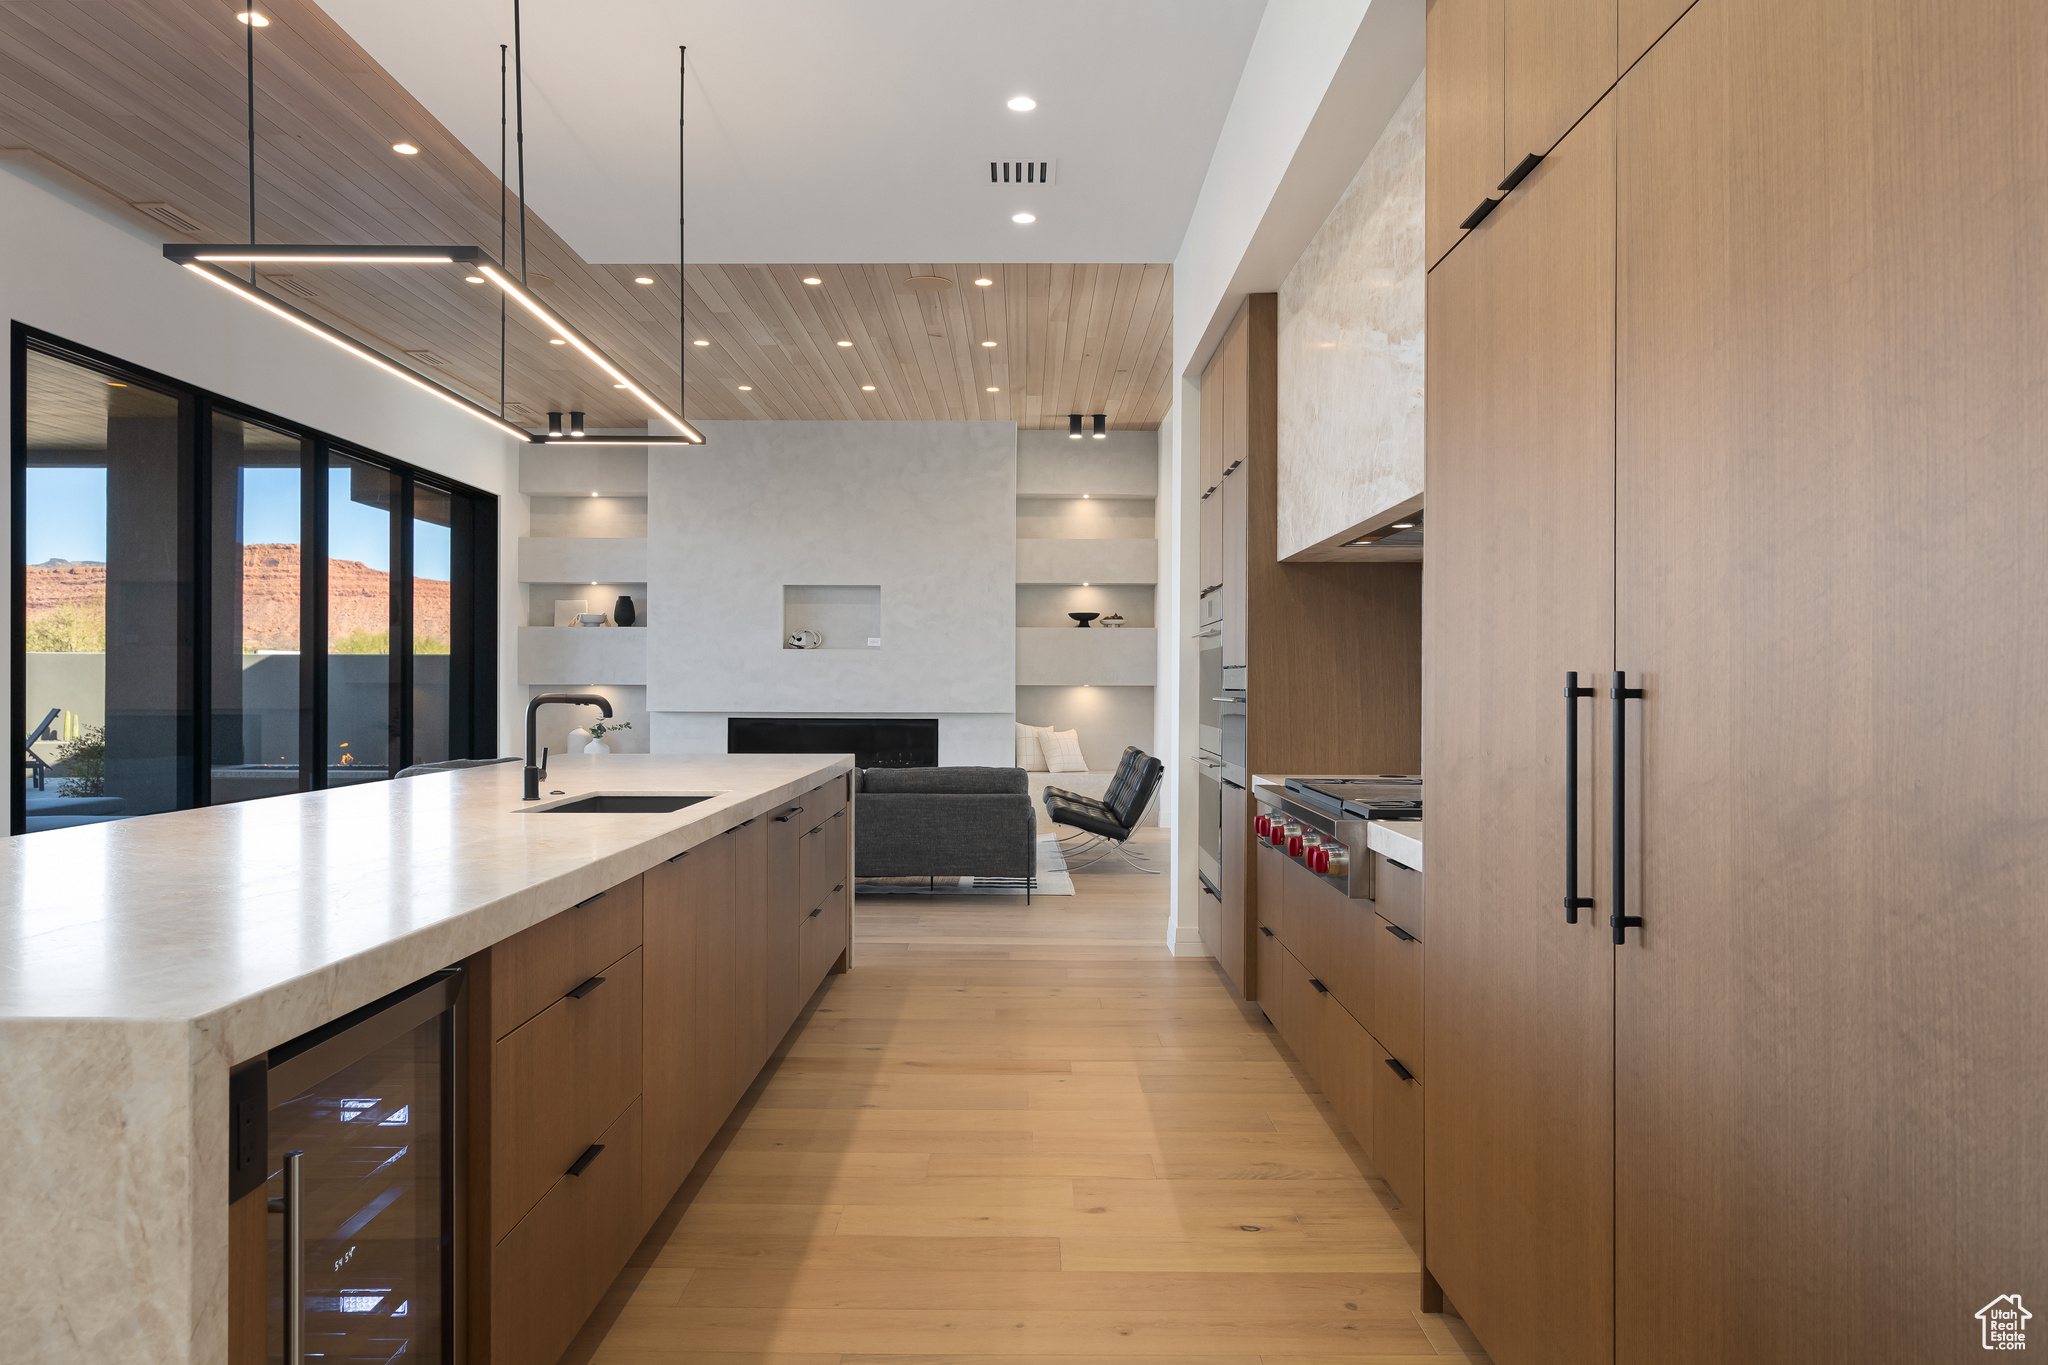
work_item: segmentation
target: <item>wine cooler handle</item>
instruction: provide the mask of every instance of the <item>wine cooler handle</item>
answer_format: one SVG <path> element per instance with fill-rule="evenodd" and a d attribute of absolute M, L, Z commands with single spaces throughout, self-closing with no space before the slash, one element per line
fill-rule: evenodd
<path fill-rule="evenodd" d="M 1626 701 L 1643 697 L 1643 689 L 1626 687 L 1626 674 L 1619 670 L 1614 673 L 1614 685 L 1610 694 L 1613 703 L 1612 884 L 1610 893 L 1612 942 L 1617 945 L 1626 944 L 1626 929 L 1643 925 L 1641 916 L 1628 916 L 1626 909 Z"/>
<path fill-rule="evenodd" d="M 285 1222 L 283 1237 L 284 1267 L 284 1365 L 305 1365 L 305 1307 L 302 1175 L 303 1148 L 285 1153 L 283 1214 Z"/>
<path fill-rule="evenodd" d="M 1594 697 L 1596 689 L 1578 686 L 1578 672 L 1569 670 L 1566 675 L 1567 709 L 1565 779 L 1565 825 L 1566 867 L 1564 899 L 1565 923 L 1578 923 L 1578 909 L 1594 907 L 1593 899 L 1578 895 L 1578 751 L 1578 699 Z"/>

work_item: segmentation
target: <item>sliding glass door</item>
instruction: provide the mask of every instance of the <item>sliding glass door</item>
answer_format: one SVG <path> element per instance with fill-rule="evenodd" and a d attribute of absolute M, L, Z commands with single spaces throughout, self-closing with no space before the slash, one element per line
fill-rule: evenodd
<path fill-rule="evenodd" d="M 16 834 L 385 779 L 407 765 L 495 752 L 496 498 L 34 332 L 16 323 L 13 339 L 16 754 L 21 755 L 10 826 Z"/>

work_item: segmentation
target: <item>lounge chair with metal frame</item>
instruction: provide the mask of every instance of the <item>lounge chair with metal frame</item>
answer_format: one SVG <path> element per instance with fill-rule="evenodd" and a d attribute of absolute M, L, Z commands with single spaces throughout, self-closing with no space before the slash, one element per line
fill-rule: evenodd
<path fill-rule="evenodd" d="M 1073 832 L 1060 836 L 1061 852 L 1069 859 L 1069 870 L 1082 870 L 1114 852 L 1136 871 L 1157 875 L 1164 869 L 1149 866 L 1146 858 L 1130 849 L 1127 842 L 1141 823 L 1162 779 L 1163 764 L 1134 746 L 1127 749 L 1101 801 L 1057 787 L 1047 786 L 1042 797 L 1047 814 L 1056 826 L 1066 826 Z M 1071 858 L 1091 852 L 1095 855 L 1076 865 Z"/>

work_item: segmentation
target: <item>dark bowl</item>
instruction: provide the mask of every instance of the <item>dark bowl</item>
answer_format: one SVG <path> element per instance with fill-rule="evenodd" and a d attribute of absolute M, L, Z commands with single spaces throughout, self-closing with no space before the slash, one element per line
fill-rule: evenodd
<path fill-rule="evenodd" d="M 1098 612 L 1073 612 L 1068 614 L 1070 618 L 1076 621 L 1078 628 L 1088 628 L 1091 622 L 1098 618 L 1102 614 Z"/>

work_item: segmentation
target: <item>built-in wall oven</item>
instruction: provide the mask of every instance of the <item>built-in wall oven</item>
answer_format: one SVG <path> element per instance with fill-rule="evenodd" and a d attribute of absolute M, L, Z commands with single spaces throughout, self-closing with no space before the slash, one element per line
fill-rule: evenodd
<path fill-rule="evenodd" d="M 293 1365 L 314 1361 L 395 1361 L 458 1365 L 463 1353 L 458 1222 L 457 1059 L 463 971 L 450 967 L 287 1044 L 231 1077 L 231 1194 L 239 1198 L 268 1186 L 267 1289 L 261 1293 L 267 1361 Z"/>
<path fill-rule="evenodd" d="M 1206 893 L 1220 898 L 1221 868 L 1222 783 L 1226 770 L 1223 665 L 1221 593 L 1215 590 L 1200 598 L 1198 618 L 1198 730 L 1195 763 L 1198 792 L 1197 815 L 1197 867 Z"/>

